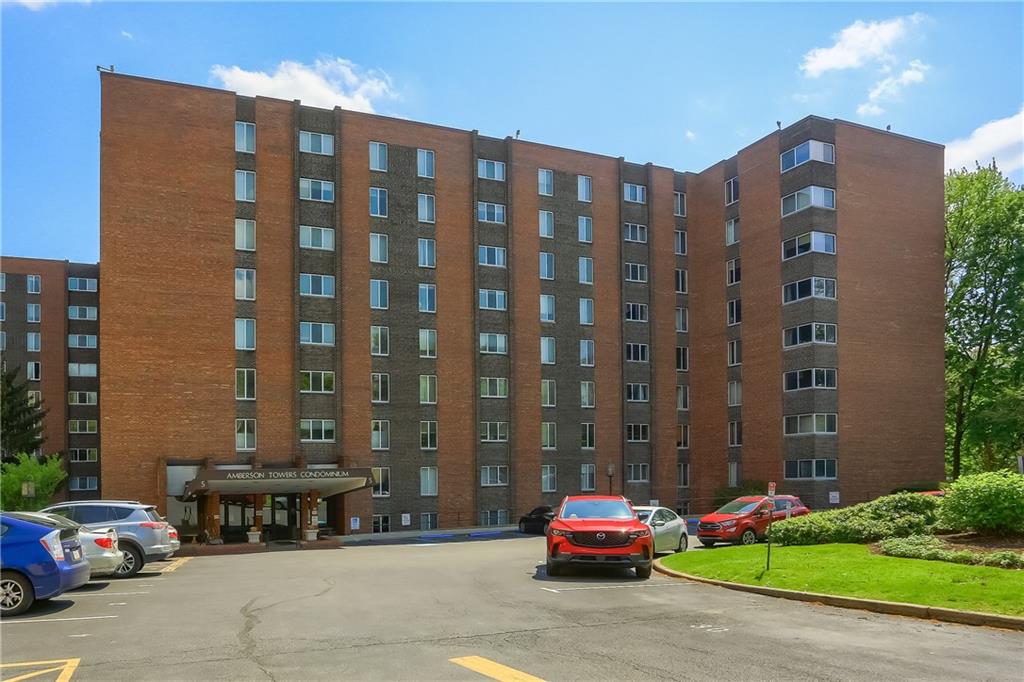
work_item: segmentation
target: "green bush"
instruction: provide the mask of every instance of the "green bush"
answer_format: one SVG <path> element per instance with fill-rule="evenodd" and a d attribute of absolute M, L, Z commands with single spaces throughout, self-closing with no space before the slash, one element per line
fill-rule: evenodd
<path fill-rule="evenodd" d="M 981 565 L 1017 569 L 1024 568 L 1024 554 L 1008 550 L 989 553 L 982 553 L 965 550 L 948 550 L 935 536 L 923 535 L 917 535 L 904 538 L 887 538 L 878 543 L 883 554 L 896 557 L 950 562 L 962 564 Z"/>
<path fill-rule="evenodd" d="M 949 485 L 942 506 L 939 521 L 943 528 L 959 530 L 972 530 L 982 533 L 1006 534 L 1024 532 L 1024 475 L 1006 471 L 1000 471 L 964 476 Z"/>
<path fill-rule="evenodd" d="M 873 501 L 839 509 L 813 513 L 783 521 L 773 525 L 772 532 L 773 541 L 789 545 L 800 545 L 830 543 L 864 543 L 886 538 L 925 534 L 935 522 L 940 503 L 937 497 L 908 493 L 902 493 L 879 498 Z"/>
<path fill-rule="evenodd" d="M 891 491 L 890 494 L 897 494 L 903 492 L 912 492 L 916 493 L 921 492 L 926 492 L 940 490 L 944 488 L 946 484 L 942 482 L 917 482 L 904 485 L 896 488 Z"/>

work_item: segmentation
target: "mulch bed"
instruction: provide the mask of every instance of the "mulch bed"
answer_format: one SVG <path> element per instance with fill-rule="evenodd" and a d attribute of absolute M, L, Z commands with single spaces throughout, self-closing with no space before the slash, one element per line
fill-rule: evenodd
<path fill-rule="evenodd" d="M 989 553 L 1008 550 L 1020 552 L 1024 551 L 1024 535 L 997 536 L 972 533 L 960 533 L 956 534 L 935 536 L 944 544 L 947 549 L 954 550 L 967 550 L 982 553 Z"/>

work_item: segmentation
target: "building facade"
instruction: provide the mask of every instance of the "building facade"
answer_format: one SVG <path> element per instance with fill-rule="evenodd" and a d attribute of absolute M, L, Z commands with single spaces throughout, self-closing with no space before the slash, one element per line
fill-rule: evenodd
<path fill-rule="evenodd" d="M 373 488 L 319 502 L 319 514 L 344 533 L 508 523 L 536 505 L 557 503 L 565 494 L 609 491 L 693 513 L 707 511 L 717 490 L 746 481 L 773 481 L 817 507 L 861 501 L 903 484 L 942 477 L 943 413 L 943 215 L 941 146 L 849 123 L 810 117 L 770 135 L 698 174 L 470 131 L 104 72 L 101 77 L 101 446 L 104 495 L 155 500 L 172 518 L 204 516 L 180 495 L 199 469 L 374 468 Z M 248 525 L 262 505 L 240 499 L 237 511 L 220 502 L 221 525 Z"/>

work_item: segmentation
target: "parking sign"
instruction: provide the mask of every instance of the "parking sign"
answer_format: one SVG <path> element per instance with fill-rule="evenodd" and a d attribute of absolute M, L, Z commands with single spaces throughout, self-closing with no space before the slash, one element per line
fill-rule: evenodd
<path fill-rule="evenodd" d="M 768 496 L 770 497 L 774 497 L 775 495 L 776 490 L 776 486 L 775 482 L 769 482 L 768 487 Z"/>

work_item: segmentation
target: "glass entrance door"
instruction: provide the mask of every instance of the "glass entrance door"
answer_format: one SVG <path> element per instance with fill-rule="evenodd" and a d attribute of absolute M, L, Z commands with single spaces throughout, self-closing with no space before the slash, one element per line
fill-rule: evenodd
<path fill-rule="evenodd" d="M 276 494 L 266 496 L 266 501 L 263 513 L 264 530 L 269 540 L 274 541 L 298 541 L 298 494 Z"/>

